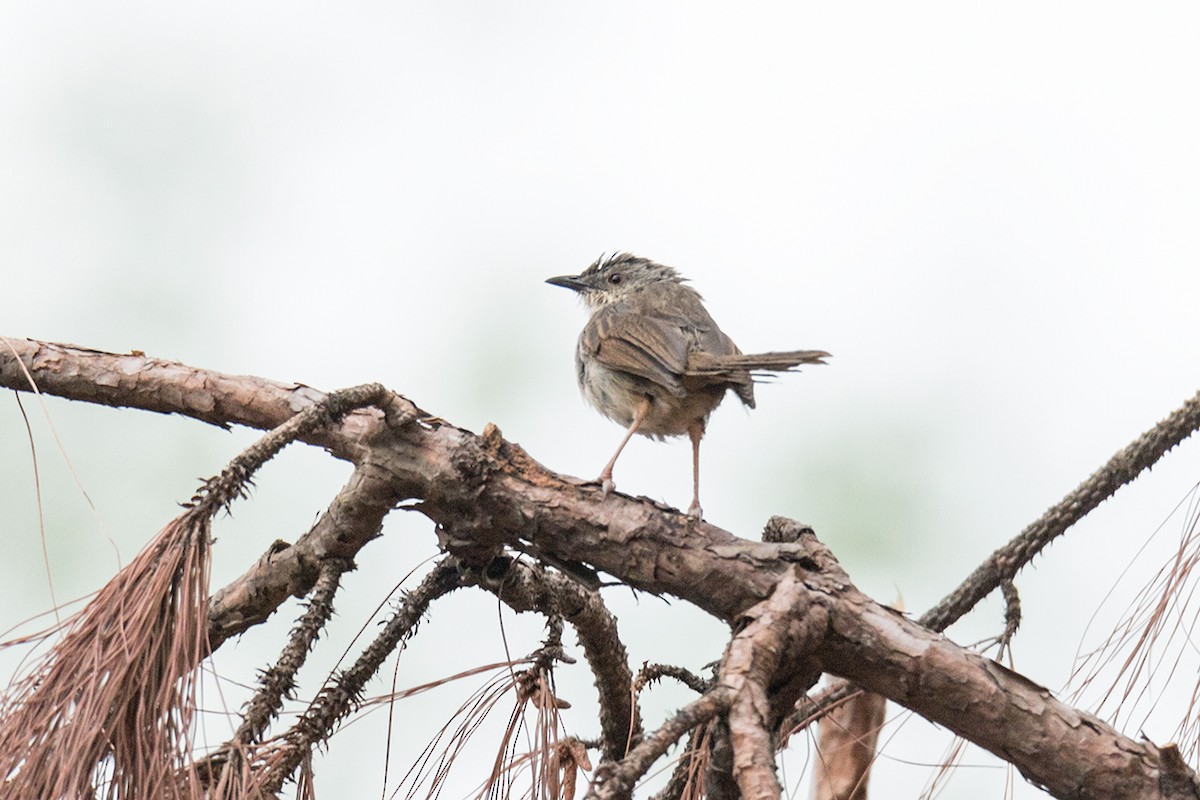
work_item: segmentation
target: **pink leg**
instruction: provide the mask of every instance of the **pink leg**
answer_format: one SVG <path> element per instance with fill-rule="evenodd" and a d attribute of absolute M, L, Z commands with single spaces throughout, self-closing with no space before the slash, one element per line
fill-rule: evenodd
<path fill-rule="evenodd" d="M 703 420 L 697 420 L 689 425 L 688 432 L 692 443 L 693 457 L 693 499 L 688 511 L 688 516 L 698 520 L 702 518 L 702 510 L 699 499 L 699 452 L 700 442 L 705 428 Z"/>
<path fill-rule="evenodd" d="M 633 420 L 625 435 L 614 454 L 602 471 L 597 480 L 601 485 L 603 493 L 607 495 L 616 488 L 612 478 L 613 469 L 618 458 L 626 445 L 639 428 L 650 410 L 650 401 L 647 397 L 637 409 Z"/>

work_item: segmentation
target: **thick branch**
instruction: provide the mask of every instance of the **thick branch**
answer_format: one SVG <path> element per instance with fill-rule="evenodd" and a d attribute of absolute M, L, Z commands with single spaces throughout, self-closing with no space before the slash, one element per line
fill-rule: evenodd
<path fill-rule="evenodd" d="M 355 470 L 350 479 L 312 528 L 293 545 L 278 541 L 244 574 L 214 594 L 209 613 L 210 646 L 214 650 L 226 640 L 264 621 L 288 598 L 307 594 L 316 582 L 322 563 L 331 558 L 352 560 L 363 546 L 379 533 L 386 515 L 399 499 L 390 473 L 368 457 Z"/>
<path fill-rule="evenodd" d="M 969 611 L 998 587 L 1010 586 L 1006 593 L 1005 631 L 1000 638 L 1001 652 L 1007 646 L 1019 623 L 1020 608 L 1012 578 L 1045 547 L 1124 485 L 1132 481 L 1200 427 L 1200 392 L 1112 457 L 1109 461 L 1015 537 L 993 553 L 982 563 L 953 591 L 920 618 L 920 623 L 934 631 L 943 631 Z M 831 687 L 812 699 L 792 717 L 788 728 L 803 726 L 857 691 L 853 685 L 839 684 Z"/>
<path fill-rule="evenodd" d="M 732 698 L 728 718 L 733 754 L 733 773 L 742 797 L 748 800 L 773 800 L 782 794 L 775 773 L 775 745 L 773 734 L 782 715 L 820 676 L 820 669 L 811 657 L 822 643 L 828 622 L 824 603 L 804 591 L 797 575 L 784 576 L 772 597 L 748 611 L 742 628 L 732 640 L 722 661 L 718 683 L 729 690 Z M 781 673 L 788 674 L 787 687 L 782 686 Z"/>
<path fill-rule="evenodd" d="M 223 428 L 235 423 L 258 429 L 272 429 L 325 394 L 302 384 L 285 384 L 247 376 L 232 376 L 146 356 L 140 353 L 116 354 L 72 346 L 25 339 L 3 338 L 0 342 L 0 385 L 21 391 L 31 391 L 30 382 L 14 357 L 14 351 L 35 379 L 39 391 L 68 399 L 118 407 L 130 407 L 162 413 L 179 413 Z"/>
<path fill-rule="evenodd" d="M 832 636 L 823 652 L 827 669 L 867 689 L 885 695 L 1014 764 L 1027 779 L 1061 798 L 1198 798 L 1200 793 L 1193 774 L 1171 757 L 1172 747 L 1160 748 L 1147 741 L 1132 741 L 1092 714 L 1071 708 L 1055 699 L 1048 690 L 988 659 L 965 649 L 852 591 L 832 607 Z"/>

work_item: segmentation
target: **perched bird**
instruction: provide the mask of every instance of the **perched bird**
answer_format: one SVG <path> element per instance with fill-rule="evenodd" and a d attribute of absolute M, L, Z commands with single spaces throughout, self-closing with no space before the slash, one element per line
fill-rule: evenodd
<path fill-rule="evenodd" d="M 592 314 L 580 335 L 576 352 L 577 379 L 584 397 L 602 414 L 628 428 L 625 436 L 597 479 L 606 493 L 613 489 L 612 471 L 618 457 L 634 433 L 656 438 L 688 434 L 693 448 L 693 498 L 687 514 L 700 519 L 702 512 L 699 500 L 699 446 L 710 414 L 731 388 L 746 407 L 755 408 L 753 381 L 764 373 L 789 371 L 802 364 L 822 364 L 829 353 L 814 350 L 743 354 L 706 311 L 698 294 L 675 269 L 626 252 L 597 260 L 579 275 L 550 277 L 546 282 L 579 292 Z"/>

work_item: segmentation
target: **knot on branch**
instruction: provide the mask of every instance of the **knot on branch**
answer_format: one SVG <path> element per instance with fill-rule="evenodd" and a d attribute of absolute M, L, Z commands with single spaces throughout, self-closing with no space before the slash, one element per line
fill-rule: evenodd
<path fill-rule="evenodd" d="M 762 541 L 769 543 L 796 543 L 804 536 L 815 537 L 815 532 L 811 526 L 785 517 L 776 515 L 769 518 L 762 535 Z"/>

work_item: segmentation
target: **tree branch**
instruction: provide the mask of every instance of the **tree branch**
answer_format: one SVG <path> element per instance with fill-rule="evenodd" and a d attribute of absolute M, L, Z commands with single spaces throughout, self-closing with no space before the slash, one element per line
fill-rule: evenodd
<path fill-rule="evenodd" d="M 388 486 L 376 496 L 390 500 L 419 499 L 418 509 L 436 523 L 442 545 L 470 565 L 485 565 L 509 547 L 558 563 L 585 563 L 641 590 L 680 597 L 740 630 L 748 612 L 787 585 L 796 598 L 772 630 L 786 632 L 775 670 L 762 660 L 774 716 L 807 682 L 813 664 L 900 703 L 1010 761 L 1030 780 L 1065 798 L 1200 797 L 1194 777 L 1172 749 L 1126 738 L 1097 718 L 1059 703 L 1048 691 L 877 604 L 858 592 L 827 549 L 804 531 L 794 541 L 750 542 L 671 509 L 549 472 L 490 425 L 481 437 L 428 416 L 398 397 L 399 412 L 364 410 L 350 413 L 336 426 L 319 428 L 303 438 L 367 469 L 363 474 Z M 324 395 L 304 387 L 226 376 L 134 355 L 120 356 L 33 342 L 15 342 L 15 348 L 41 390 L 91 400 L 188 414 L 214 424 L 231 423 L 273 427 Z M 738 689 L 724 687 L 707 693 L 617 762 L 593 791 L 599 796 L 624 797 L 641 770 L 696 724 L 731 709 Z M 1094 476 L 1051 518 L 1048 531 L 1075 518 L 1176 443 L 1199 421 L 1193 409 L 1117 457 L 1112 476 Z M 349 708 L 355 694 L 394 641 L 371 648 L 331 693 L 325 692 L 302 721 L 307 741 L 314 742 Z M 994 555 L 976 588 L 1008 575 L 1045 544 L 1044 535 L 1031 531 L 1008 559 Z M 0 384 L 27 391 L 30 383 L 11 352 L 0 346 Z M 939 624 L 970 603 L 955 592 L 929 621 Z M 406 636 L 418 618 L 408 614 L 393 634 Z M 761 697 L 747 706 L 761 717 Z M 380 500 L 366 517 L 386 512 Z"/>
<path fill-rule="evenodd" d="M 271 754 L 260 777 L 261 785 L 268 796 L 277 791 L 317 743 L 326 740 L 336 725 L 352 711 L 369 679 L 374 676 L 385 659 L 401 642 L 412 636 L 420 619 L 433 601 L 459 588 L 458 566 L 454 559 L 448 559 L 437 565 L 415 590 L 404 595 L 396 611 L 374 640 L 349 669 L 339 675 L 332 683 L 325 686 L 295 724 L 282 738 L 283 746 Z"/>
<path fill-rule="evenodd" d="M 1171 414 L 1114 455 L 1108 462 L 1004 546 L 996 551 L 950 594 L 920 618 L 920 623 L 934 631 L 942 631 L 972 608 L 1006 580 L 1011 580 L 1018 571 L 1050 543 L 1124 485 L 1130 482 L 1200 427 L 1200 392 Z"/>
<path fill-rule="evenodd" d="M 920 623 L 933 631 L 943 631 L 973 608 L 993 591 L 1007 583 L 1005 629 L 999 640 L 1002 648 L 1007 647 L 1020 621 L 1019 599 L 1011 581 L 1020 570 L 1050 543 L 1124 485 L 1132 481 L 1200 427 L 1200 392 L 1113 456 L 1099 469 L 1015 537 L 988 557 L 953 591 L 920 618 Z M 830 687 L 804 704 L 791 719 L 787 727 L 794 730 L 818 718 L 835 705 L 849 698 L 857 690 L 853 685 L 839 684 Z"/>
<path fill-rule="evenodd" d="M 226 640 L 264 621 L 290 597 L 302 597 L 310 591 L 316 581 L 323 563 L 328 559 L 353 559 L 364 546 L 379 533 L 385 517 L 402 497 L 397 494 L 389 472 L 381 467 L 371 457 L 366 457 L 317 522 L 293 545 L 276 540 L 247 572 L 214 594 L 209 613 L 210 646 L 214 650 Z"/>

